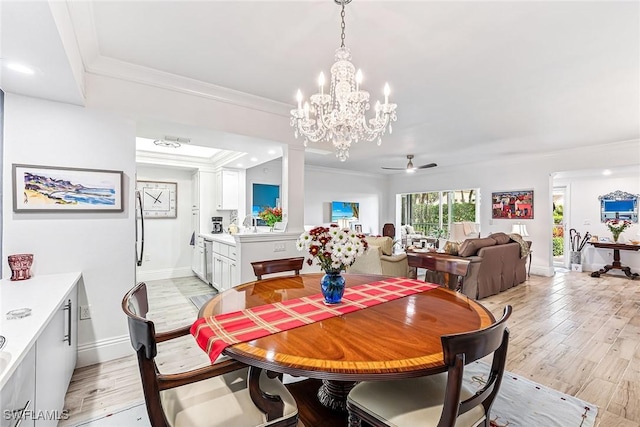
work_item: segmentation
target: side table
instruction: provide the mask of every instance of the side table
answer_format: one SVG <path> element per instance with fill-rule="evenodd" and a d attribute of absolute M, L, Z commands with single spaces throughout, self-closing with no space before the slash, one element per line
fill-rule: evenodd
<path fill-rule="evenodd" d="M 613 269 L 619 269 L 623 271 L 628 278 L 637 279 L 640 275 L 637 273 L 631 273 L 630 267 L 622 265 L 620 261 L 620 250 L 636 251 L 640 250 L 640 245 L 631 245 L 620 243 L 613 243 L 591 242 L 590 244 L 597 248 L 613 250 L 613 263 L 609 265 L 605 265 L 605 267 L 597 271 L 591 272 L 591 277 L 600 277 L 601 274 L 604 274 Z"/>

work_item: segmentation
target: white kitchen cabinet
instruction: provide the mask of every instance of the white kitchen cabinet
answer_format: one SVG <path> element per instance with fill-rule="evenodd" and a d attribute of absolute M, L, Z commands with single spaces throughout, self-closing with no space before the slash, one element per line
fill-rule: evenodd
<path fill-rule="evenodd" d="M 217 210 L 234 210 L 238 209 L 239 203 L 239 172 L 235 170 L 223 170 L 216 172 L 215 186 L 215 206 Z"/>
<path fill-rule="evenodd" d="M 202 237 L 198 237 L 196 240 L 196 244 L 193 249 L 192 266 L 193 271 L 201 280 L 206 281 L 205 264 L 206 264 L 205 253 L 204 241 Z"/>
<path fill-rule="evenodd" d="M 5 384 L 0 392 L 0 400 L 2 415 L 0 418 L 0 427 L 14 427 L 19 424 L 22 427 L 28 426 L 33 427 L 34 423 L 33 416 L 28 416 L 34 412 L 36 386 L 35 382 L 36 374 L 36 349 L 34 345 L 25 356 L 19 365 Z M 25 418 L 19 423 L 24 412 Z"/>
<path fill-rule="evenodd" d="M 199 187 L 200 175 L 198 170 L 192 174 L 191 186 L 192 192 L 192 209 L 197 210 L 200 208 L 200 185 Z"/>
<path fill-rule="evenodd" d="M 192 229 L 195 233 L 194 244 L 192 247 L 192 254 L 191 263 L 192 271 L 202 280 L 206 281 L 204 268 L 205 264 L 204 241 L 203 237 L 199 235 L 199 221 L 200 215 L 199 210 L 192 210 Z"/>
<path fill-rule="evenodd" d="M 10 310 L 28 307 L 32 309 L 32 313 L 27 317 L 2 321 L 2 333 L 7 339 L 5 346 L 0 354 L 0 403 L 2 414 L 23 409 L 29 400 L 21 427 L 54 425 L 65 416 L 63 409 L 65 395 L 76 364 L 78 319 L 77 286 L 82 277 L 80 272 L 35 276 L 28 280 L 15 282 L 5 279 L 0 280 L 0 303 L 3 315 Z M 1 417 L 0 426 L 15 426 L 17 419 Z"/>
<path fill-rule="evenodd" d="M 66 392 L 76 365 L 77 355 L 77 330 L 78 322 L 77 285 L 72 290 L 66 295 L 62 303 L 56 310 L 52 318 L 36 342 L 36 358 L 35 369 L 37 386 L 36 391 L 35 408 L 38 414 L 54 410 L 62 410 Z M 54 417 L 43 417 L 37 419 L 35 423 L 36 427 L 56 426 L 58 422 Z"/>
<path fill-rule="evenodd" d="M 197 223 L 194 229 L 197 235 L 201 233 L 207 233 L 211 231 L 211 217 L 216 216 L 215 195 L 215 181 L 216 177 L 214 172 L 204 171 L 198 170 L 192 176 L 192 213 L 197 211 Z"/>
<path fill-rule="evenodd" d="M 213 270 L 212 281 L 213 286 L 220 291 L 227 290 L 238 284 L 238 278 L 236 262 L 236 246 L 216 241 L 214 241 L 212 247 L 212 266 Z"/>

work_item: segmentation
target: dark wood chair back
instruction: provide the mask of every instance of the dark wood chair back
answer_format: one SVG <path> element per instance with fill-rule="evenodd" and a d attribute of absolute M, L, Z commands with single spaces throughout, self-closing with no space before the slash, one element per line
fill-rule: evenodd
<path fill-rule="evenodd" d="M 382 235 L 384 236 L 391 237 L 393 240 L 395 237 L 395 225 L 391 223 L 385 223 L 382 230 Z"/>
<path fill-rule="evenodd" d="M 481 404 L 483 405 L 487 419 L 486 425 L 488 426 L 488 414 L 499 389 L 505 368 L 508 344 L 509 332 L 506 323 L 512 312 L 512 307 L 507 305 L 500 320 L 485 329 L 467 333 L 443 336 L 442 340 L 445 362 L 448 367 L 447 384 L 443 409 L 438 427 L 448 426 L 453 427 L 458 416 Z M 490 373 L 486 384 L 470 398 L 460 402 L 464 366 L 486 356 L 493 353 L 493 359 Z"/>
<path fill-rule="evenodd" d="M 294 258 L 290 258 L 269 260 L 261 261 L 251 262 L 254 272 L 258 280 L 262 280 L 262 276 L 266 274 L 278 273 L 282 272 L 293 271 L 295 275 L 299 275 L 301 269 L 302 269 L 305 257 L 296 257 Z"/>
<path fill-rule="evenodd" d="M 234 360 L 228 360 L 209 366 L 185 372 L 164 376 L 160 373 L 154 359 L 157 354 L 157 343 L 169 340 L 190 334 L 190 325 L 162 333 L 156 333 L 154 323 L 146 318 L 149 309 L 146 284 L 140 283 L 126 293 L 122 301 L 122 308 L 127 317 L 130 337 L 132 345 L 136 352 L 148 416 L 153 427 L 169 427 L 169 423 L 165 417 L 160 398 L 160 391 L 188 384 L 237 370 L 245 367 L 245 365 Z"/>

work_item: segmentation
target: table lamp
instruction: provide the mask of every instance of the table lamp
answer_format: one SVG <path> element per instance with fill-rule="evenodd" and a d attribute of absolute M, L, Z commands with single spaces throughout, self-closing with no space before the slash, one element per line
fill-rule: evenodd
<path fill-rule="evenodd" d="M 529 236 L 526 226 L 526 225 L 518 223 L 512 225 L 511 233 L 514 234 L 519 234 L 520 236 L 525 237 Z"/>

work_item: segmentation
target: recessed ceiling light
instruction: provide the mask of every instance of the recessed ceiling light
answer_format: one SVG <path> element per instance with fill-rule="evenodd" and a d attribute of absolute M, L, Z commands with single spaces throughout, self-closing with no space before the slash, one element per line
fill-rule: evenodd
<path fill-rule="evenodd" d="M 276 154 L 276 151 L 274 150 L 269 150 L 268 153 L 270 155 Z"/>
<path fill-rule="evenodd" d="M 237 163 L 236 166 L 238 167 L 242 167 L 243 166 L 242 163 Z"/>
<path fill-rule="evenodd" d="M 256 157 L 252 157 L 251 156 L 250 161 L 255 162 L 258 160 Z"/>
<path fill-rule="evenodd" d="M 156 140 L 160 142 L 155 144 L 154 139 L 136 137 L 136 150 L 142 152 L 151 152 L 155 153 L 176 155 L 194 157 L 209 159 L 221 151 L 218 149 L 207 147 L 188 144 L 181 144 L 175 140 L 167 140 L 166 137 L 161 140 Z M 177 144 L 163 144 L 162 141 Z M 185 143 L 185 138 L 180 140 Z"/>
<path fill-rule="evenodd" d="M 612 171 L 608 169 L 604 169 L 606 170 L 603 170 L 602 174 L 606 176 L 611 175 L 612 173 Z"/>
<path fill-rule="evenodd" d="M 17 63 L 9 63 L 5 66 L 9 69 L 23 74 L 31 75 L 35 74 L 35 71 L 31 68 L 25 65 Z"/>

